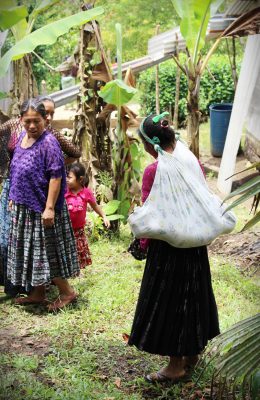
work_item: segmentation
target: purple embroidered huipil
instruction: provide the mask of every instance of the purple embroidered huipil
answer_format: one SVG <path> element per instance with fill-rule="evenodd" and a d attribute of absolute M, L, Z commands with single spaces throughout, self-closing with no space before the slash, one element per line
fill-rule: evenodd
<path fill-rule="evenodd" d="M 23 204 L 33 211 L 42 213 L 45 208 L 48 194 L 49 182 L 51 178 L 58 178 L 62 177 L 60 192 L 56 204 L 55 209 L 59 211 L 62 209 L 64 201 L 64 195 L 66 187 L 66 176 L 62 152 L 59 144 L 56 138 L 50 132 L 45 131 L 31 147 L 25 149 L 21 147 L 22 140 L 25 135 L 25 131 L 20 135 L 11 164 L 10 175 L 10 190 L 9 199 L 19 204 Z"/>

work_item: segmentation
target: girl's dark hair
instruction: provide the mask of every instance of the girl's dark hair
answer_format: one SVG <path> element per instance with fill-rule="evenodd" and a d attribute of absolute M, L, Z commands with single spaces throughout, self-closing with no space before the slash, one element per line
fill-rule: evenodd
<path fill-rule="evenodd" d="M 86 170 L 84 166 L 80 163 L 78 162 L 74 162 L 67 167 L 68 171 L 68 172 L 72 172 L 76 177 L 77 181 L 78 179 L 79 181 L 82 176 L 83 178 L 82 184 L 86 187 L 88 186 L 89 182 L 89 178 L 87 174 L 86 175 Z"/>
<path fill-rule="evenodd" d="M 165 118 L 160 119 L 158 122 L 153 122 L 153 118 L 156 117 L 156 114 L 151 114 L 144 120 L 143 127 L 144 132 L 148 137 L 152 139 L 156 136 L 160 141 L 159 145 L 163 148 L 165 148 L 170 145 L 174 143 L 175 139 L 175 134 L 174 130 L 170 127 L 170 122 Z M 138 129 L 138 133 L 142 140 L 145 141 L 145 139 L 142 135 L 141 131 L 139 130 Z"/>
<path fill-rule="evenodd" d="M 32 109 L 37 112 L 44 118 L 46 117 L 46 111 L 43 103 L 38 101 L 35 99 L 29 99 L 25 101 L 24 101 L 21 106 L 20 109 L 20 115 L 22 116 L 30 109 Z"/>
<path fill-rule="evenodd" d="M 45 95 L 40 95 L 36 97 L 35 96 L 35 100 L 39 102 L 49 101 L 53 103 L 55 109 L 55 102 L 52 98 L 51 96 Z"/>

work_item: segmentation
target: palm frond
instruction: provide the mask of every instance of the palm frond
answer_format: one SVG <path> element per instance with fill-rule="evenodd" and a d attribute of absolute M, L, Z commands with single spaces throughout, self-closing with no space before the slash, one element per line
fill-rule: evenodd
<path fill-rule="evenodd" d="M 237 392 L 242 393 L 244 398 L 247 392 L 252 394 L 252 386 L 253 378 L 260 369 L 260 313 L 238 323 L 219 336 L 212 340 L 203 356 L 201 363 L 206 363 L 203 372 L 207 369 L 210 364 L 214 364 L 214 370 L 212 386 L 217 384 L 219 393 L 223 393 L 225 389 L 230 386 L 232 390 L 234 399 Z"/>
<path fill-rule="evenodd" d="M 240 232 L 242 232 L 249 229 L 253 226 L 260 222 L 260 211 L 256 213 L 256 215 L 249 220 L 242 229 L 242 231 Z"/>
<path fill-rule="evenodd" d="M 259 183 L 249 189 L 245 192 L 237 199 L 225 209 L 224 213 L 235 207 L 244 202 L 248 199 L 256 195 L 260 192 L 260 181 Z"/>

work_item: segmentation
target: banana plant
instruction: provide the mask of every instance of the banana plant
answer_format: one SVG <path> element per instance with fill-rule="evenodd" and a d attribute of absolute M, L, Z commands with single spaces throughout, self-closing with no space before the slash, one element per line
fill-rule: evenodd
<path fill-rule="evenodd" d="M 62 35 L 66 33 L 73 27 L 82 25 L 92 19 L 95 19 L 103 13 L 103 8 L 99 7 L 77 13 L 48 24 L 32 32 L 35 21 L 38 15 L 44 12 L 60 0 L 37 0 L 34 8 L 27 18 L 23 18 L 16 24 L 11 27 L 11 31 L 15 40 L 15 44 L 0 58 L 0 77 L 4 76 L 8 70 L 11 61 L 14 61 L 14 86 L 12 93 L 16 103 L 22 101 L 26 98 L 34 96 L 37 92 L 36 83 L 32 73 L 31 60 L 31 54 L 38 45 L 52 45 Z M 4 3 L 9 5 L 4 8 L 8 11 L 17 6 L 16 0 L 4 0 Z"/>
<path fill-rule="evenodd" d="M 129 195 L 129 190 L 134 180 L 134 171 L 132 163 L 132 159 L 134 150 L 126 134 L 127 125 L 122 123 L 123 121 L 122 117 L 127 115 L 125 104 L 131 100 L 137 91 L 134 87 L 130 86 L 122 80 L 122 30 L 120 24 L 116 24 L 117 44 L 117 65 L 118 69 L 117 78 L 106 83 L 106 85 L 98 92 L 99 96 L 103 98 L 107 104 L 117 106 L 117 128 L 115 133 L 114 146 L 113 150 L 114 154 L 114 174 L 115 182 L 114 193 L 114 198 L 120 201 L 119 213 L 127 217 L 131 203 Z"/>
<path fill-rule="evenodd" d="M 188 113 L 187 124 L 188 137 L 191 144 L 191 149 L 198 159 L 199 157 L 199 125 L 200 121 L 199 102 L 200 81 L 201 77 L 207 66 L 208 61 L 218 46 L 222 39 L 230 36 L 236 32 L 241 27 L 245 28 L 247 24 L 258 18 L 260 11 L 259 7 L 243 15 L 236 20 L 221 34 L 217 37 L 212 46 L 206 54 L 202 55 L 203 46 L 204 48 L 208 24 L 211 15 L 214 15 L 224 0 L 172 0 L 172 3 L 177 13 L 181 19 L 180 26 L 181 33 L 186 42 L 187 50 L 187 55 L 186 59 L 182 64 L 174 55 L 173 57 L 175 62 L 186 76 L 188 83 L 188 90 L 187 109 Z"/>
<path fill-rule="evenodd" d="M 254 209 L 254 215 L 245 225 L 242 230 L 243 231 L 249 229 L 255 225 L 260 222 L 260 211 L 257 212 L 258 207 L 260 202 L 260 174 L 259 174 L 242 185 L 237 189 L 229 194 L 224 200 L 225 201 L 230 199 L 236 196 L 240 196 L 226 208 L 225 212 L 237 206 L 252 197 L 254 198 L 253 200 L 252 209 Z M 231 176 L 233 176 L 243 172 L 256 168 L 260 168 L 260 162 L 256 162 L 251 166 Z"/>
<path fill-rule="evenodd" d="M 260 335 L 260 313 L 239 322 L 223 333 L 211 341 L 198 366 L 203 367 L 197 381 L 199 381 L 200 377 L 213 363 L 214 365 L 211 388 L 218 387 L 217 399 L 221 399 L 225 397 L 225 392 L 227 391 L 232 393 L 234 399 L 238 398 L 247 399 L 249 393 L 252 400 L 256 400 L 260 398 L 260 343 L 259 339 Z"/>
<path fill-rule="evenodd" d="M 14 6 L 10 8 L 10 4 L 9 0 L 2 0 L 2 1 L 0 5 L 0 31 L 4 31 L 11 28 L 12 26 L 16 24 L 21 20 L 27 17 L 28 14 L 27 9 L 25 6 Z"/>

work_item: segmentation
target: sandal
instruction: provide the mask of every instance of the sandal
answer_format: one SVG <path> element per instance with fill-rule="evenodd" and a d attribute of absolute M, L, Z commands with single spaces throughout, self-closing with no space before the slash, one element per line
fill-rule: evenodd
<path fill-rule="evenodd" d="M 149 374 L 146 376 L 146 380 L 151 383 L 161 383 L 166 382 L 177 383 L 184 379 L 186 376 L 186 374 L 182 376 L 174 378 L 171 378 L 164 375 L 159 372 L 156 372 Z"/>
<path fill-rule="evenodd" d="M 59 311 L 60 310 L 68 305 L 73 303 L 77 300 L 78 296 L 78 294 L 74 293 L 74 294 L 63 299 L 59 296 L 53 303 L 48 305 L 48 311 L 53 312 Z"/>
<path fill-rule="evenodd" d="M 40 300 L 36 300 L 32 298 L 29 296 L 25 297 L 18 297 L 14 299 L 14 303 L 17 305 L 28 305 L 32 304 L 37 305 L 44 305 L 48 302 L 47 301 L 46 299 Z"/>

